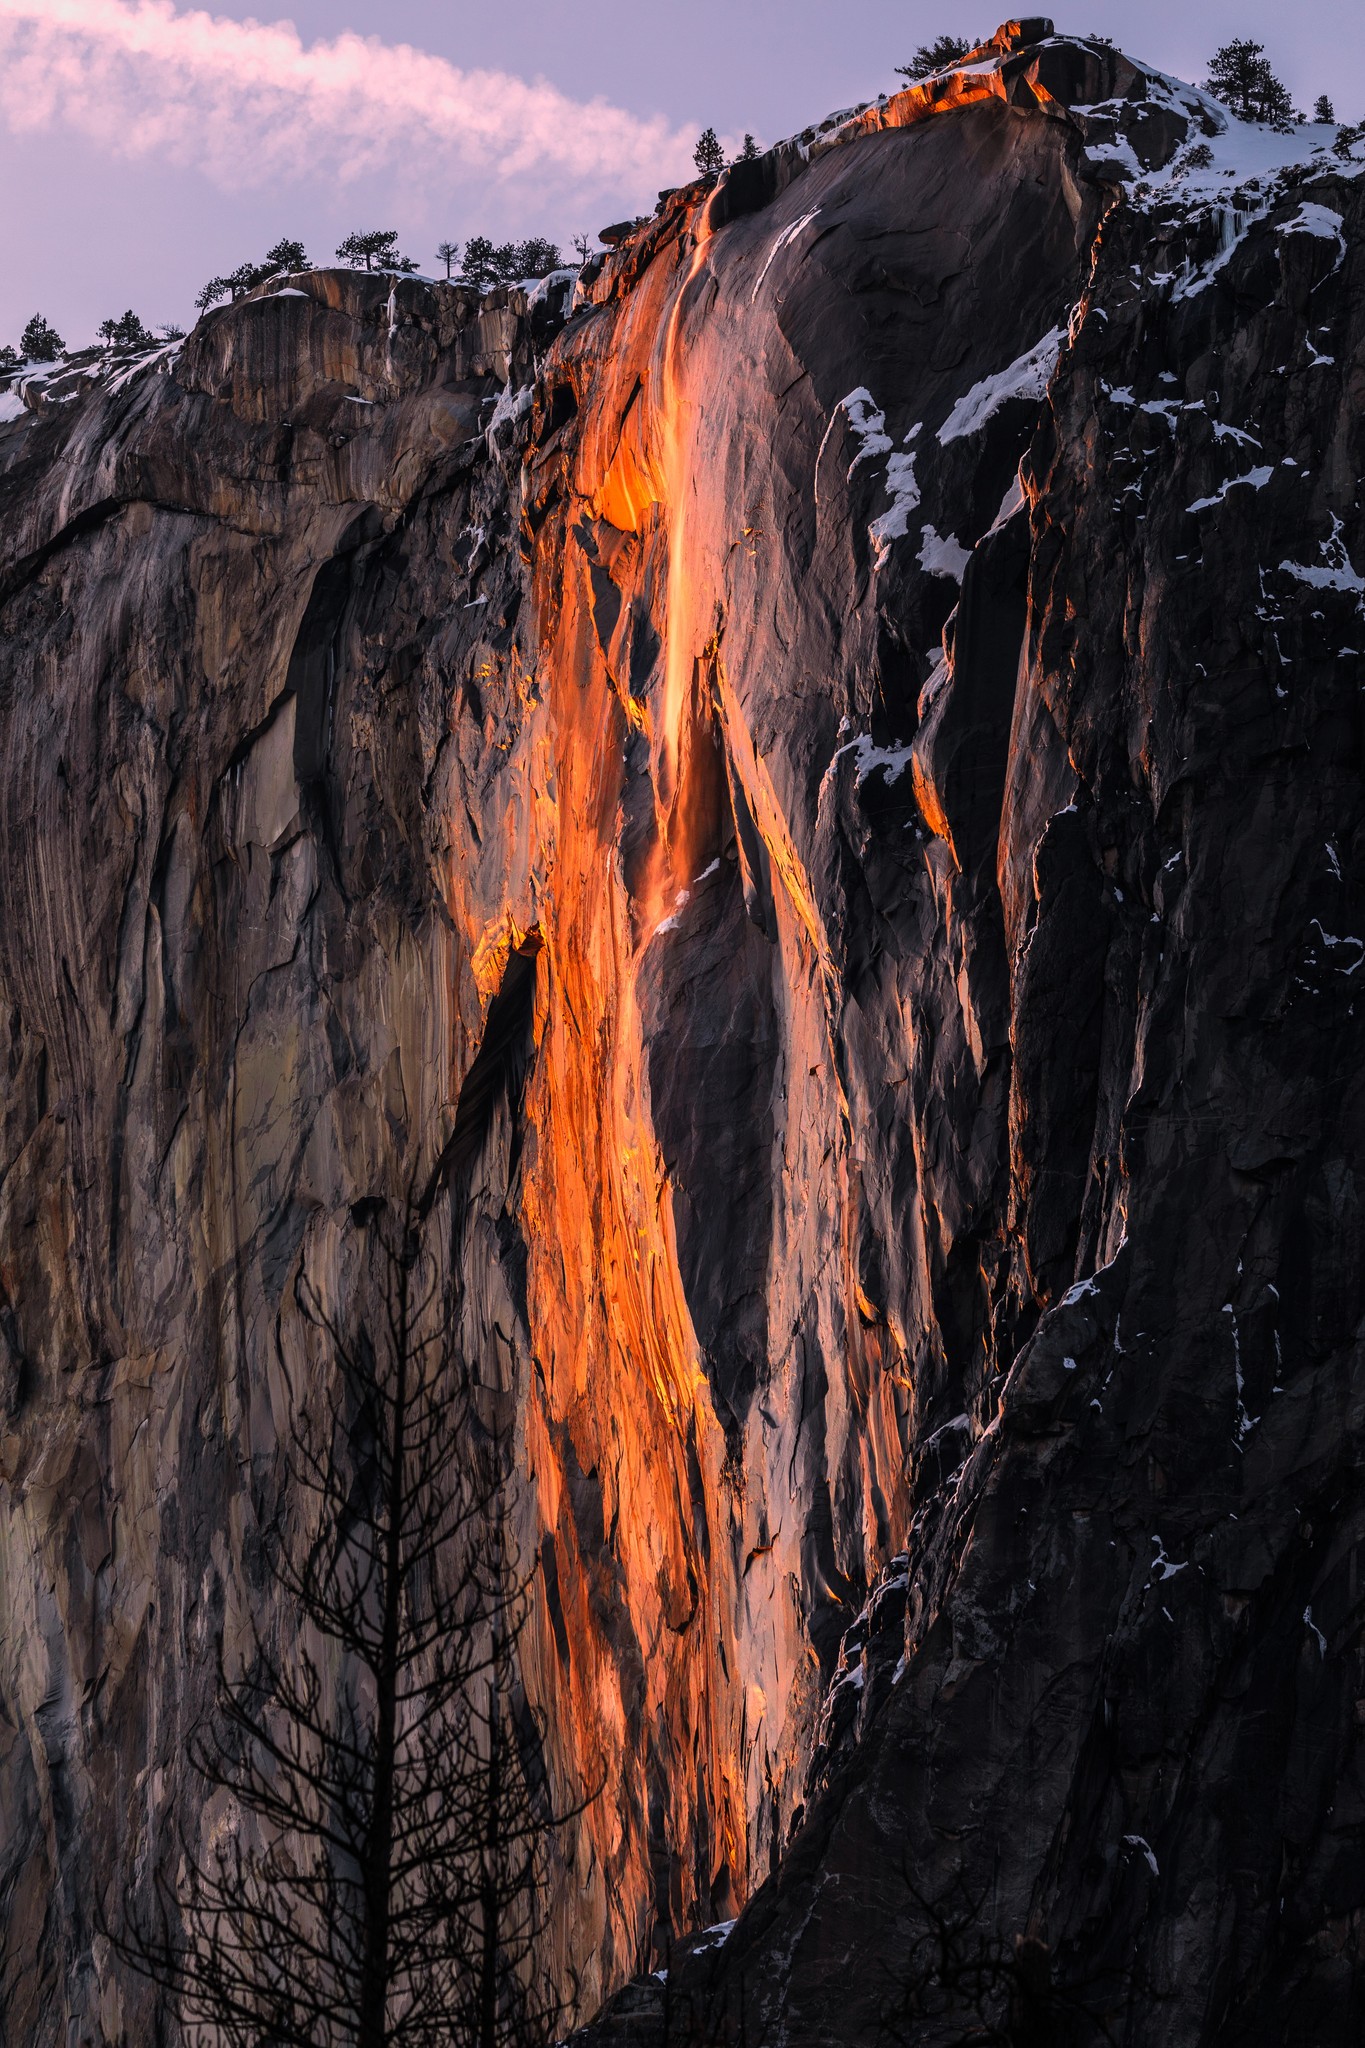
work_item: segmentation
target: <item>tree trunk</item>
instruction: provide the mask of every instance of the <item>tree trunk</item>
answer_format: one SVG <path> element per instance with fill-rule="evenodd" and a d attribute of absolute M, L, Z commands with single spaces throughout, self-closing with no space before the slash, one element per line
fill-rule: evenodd
<path fill-rule="evenodd" d="M 382 1648 L 378 1671 L 372 1804 L 362 1877 L 364 1904 L 364 1934 L 357 2048 L 384 2048 L 387 2033 L 397 1702 L 399 1675 L 398 1651 L 402 1596 L 401 1551 L 404 1499 L 405 1440 L 409 1361 L 408 1292 L 403 1288 L 398 1336 L 387 1495 L 383 1511 L 382 1538 L 384 1547 Z"/>
<path fill-rule="evenodd" d="M 501 1944 L 499 1875 L 497 1861 L 500 1845 L 501 1773 L 500 1732 L 495 1659 L 494 1672 L 489 1681 L 489 1722 L 488 1801 L 485 1822 L 481 1904 L 482 1938 L 478 2017 L 478 2048 L 497 2048 L 499 1950 Z"/>

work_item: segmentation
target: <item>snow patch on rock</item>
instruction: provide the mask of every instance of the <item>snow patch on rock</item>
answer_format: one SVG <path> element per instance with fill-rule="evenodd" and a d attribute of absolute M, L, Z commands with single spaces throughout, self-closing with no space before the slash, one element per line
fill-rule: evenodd
<path fill-rule="evenodd" d="M 1333 513 L 1333 533 L 1330 539 L 1319 545 L 1323 560 L 1320 564 L 1306 564 L 1285 560 L 1280 565 L 1281 572 L 1308 586 L 1324 590 L 1328 589 L 1365 596 L 1365 578 L 1352 565 L 1342 537 L 1343 522 Z"/>
<path fill-rule="evenodd" d="M 1232 489 L 1244 486 L 1257 490 L 1263 489 L 1274 473 L 1274 465 L 1261 465 L 1240 476 L 1227 479 L 1215 494 L 1196 500 L 1186 508 L 1188 513 L 1194 514 L 1214 507 L 1224 502 Z"/>
<path fill-rule="evenodd" d="M 982 380 L 959 399 L 937 433 L 941 446 L 979 432 L 1007 401 L 1016 398 L 1041 400 L 1059 359 L 1065 336 L 1065 329 L 1055 326 L 1032 348 L 994 376 Z"/>
<path fill-rule="evenodd" d="M 960 585 L 967 565 L 971 558 L 971 551 L 960 544 L 955 535 L 940 536 L 932 524 L 926 524 L 923 530 L 921 547 L 918 559 L 921 567 L 930 575 L 952 580 Z"/>

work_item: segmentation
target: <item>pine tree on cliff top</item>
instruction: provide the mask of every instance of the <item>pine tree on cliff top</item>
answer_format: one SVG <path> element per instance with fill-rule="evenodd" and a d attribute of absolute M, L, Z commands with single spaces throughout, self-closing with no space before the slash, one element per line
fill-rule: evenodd
<path fill-rule="evenodd" d="M 266 254 L 264 261 L 271 274 L 302 272 L 312 268 L 303 243 L 296 239 L 282 237 Z"/>
<path fill-rule="evenodd" d="M 415 261 L 397 252 L 397 230 L 382 231 L 356 231 L 346 237 L 336 250 L 337 257 L 342 263 L 367 270 L 392 271 L 411 273 L 418 269 Z"/>
<path fill-rule="evenodd" d="M 244 262 L 232 272 L 210 279 L 196 297 L 196 305 L 201 311 L 224 297 L 237 299 L 277 275 L 298 273 L 312 268 L 303 243 L 297 239 L 283 238 L 269 250 L 261 263 Z"/>
<path fill-rule="evenodd" d="M 707 177 L 716 177 L 725 166 L 725 155 L 714 128 L 708 126 L 700 136 L 694 150 L 694 162 L 700 175 Z"/>
<path fill-rule="evenodd" d="M 54 361 L 64 353 L 65 345 L 54 327 L 41 314 L 35 314 L 26 325 L 20 339 L 20 350 L 24 360 L 40 362 Z"/>
<path fill-rule="evenodd" d="M 462 280 L 485 290 L 493 286 L 515 284 L 524 279 L 544 276 L 562 265 L 561 252 L 556 244 L 544 237 L 529 237 L 522 241 L 495 245 L 488 236 L 476 235 L 468 239 L 461 271 Z"/>
<path fill-rule="evenodd" d="M 98 337 L 110 348 L 143 349 L 155 346 L 157 338 L 133 310 L 129 309 L 121 316 L 108 318 L 101 322 L 97 330 Z"/>
<path fill-rule="evenodd" d="M 220 1639 L 216 1702 L 189 1745 L 205 1794 L 198 1839 L 186 1838 L 160 1871 L 153 1910 L 130 1896 L 114 1946 L 165 1993 L 192 2048 L 545 2048 L 566 2014 L 543 1964 L 549 1837 L 582 1807 L 556 1811 L 547 1781 L 539 1725 L 519 1685 L 517 1643 L 528 1612 L 531 1576 L 519 1568 L 505 1508 L 506 1458 L 497 1415 L 507 1396 L 476 1385 L 453 1341 L 459 1310 L 411 1205 L 405 1221 L 375 1224 L 367 1241 L 382 1309 L 345 1331 L 301 1279 L 295 1290 L 318 1347 L 291 1387 L 285 1487 L 264 1552 L 285 1632 L 248 1621 L 245 1647 L 230 1653 Z"/>
<path fill-rule="evenodd" d="M 896 67 L 896 74 L 912 82 L 947 68 L 962 59 L 975 45 L 970 40 L 950 34 L 942 34 L 931 43 L 921 46 L 916 52 L 910 65 Z"/>
<path fill-rule="evenodd" d="M 476 235 L 467 239 L 462 267 L 462 276 L 465 282 L 484 290 L 499 281 L 498 249 L 488 236 Z"/>
<path fill-rule="evenodd" d="M 1274 72 L 1260 43 L 1247 39 L 1236 39 L 1217 49 L 1211 61 L 1205 89 L 1243 120 L 1265 122 L 1278 127 L 1287 126 L 1294 118 L 1293 102 L 1288 90 Z"/>

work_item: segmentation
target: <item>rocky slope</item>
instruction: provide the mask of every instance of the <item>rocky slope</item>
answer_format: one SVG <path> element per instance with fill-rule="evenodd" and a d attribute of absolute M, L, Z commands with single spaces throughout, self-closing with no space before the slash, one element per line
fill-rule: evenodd
<path fill-rule="evenodd" d="M 0 1839 L 6 2038 L 20 2044 L 145 2039 L 149 2006 L 96 1929 L 197 1812 L 183 1749 L 221 1634 L 262 1601 L 258 1534 L 276 1502 L 283 1370 L 305 1354 L 298 1288 L 352 1300 L 374 1209 L 418 1179 L 463 1211 L 463 1342 L 516 1419 L 522 1547 L 540 1561 L 524 1668 L 564 1784 L 607 1783 L 569 1836 L 557 1878 L 559 1938 L 589 2009 L 689 1929 L 743 1915 L 616 2011 L 616 2032 L 659 2036 L 665 1995 L 713 2039 L 871 2043 L 916 1996 L 923 1937 L 963 1918 L 1008 2003 L 1027 1963 L 1081 2037 L 1161 2044 L 1351 2039 L 1365 1876 L 1362 1805 L 1360 1059 L 1365 330 L 1365 185 L 1325 133 L 1245 130 L 1200 96 L 1038 21 L 1011 24 L 963 66 L 673 195 L 587 272 L 527 295 L 315 272 L 208 316 L 179 349 L 0 400 L 0 1007 L 9 1080 L 0 1115 Z M 905 2038 L 956 2038 L 943 2011 Z"/>

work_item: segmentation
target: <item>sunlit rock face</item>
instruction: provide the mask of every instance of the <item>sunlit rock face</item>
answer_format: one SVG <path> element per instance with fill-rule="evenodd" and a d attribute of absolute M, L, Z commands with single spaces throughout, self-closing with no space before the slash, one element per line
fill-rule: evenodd
<path fill-rule="evenodd" d="M 685 1931 L 744 1912 L 732 1937 L 692 1958 L 688 1995 L 757 2041 L 873 2041 L 906 1943 L 907 1899 L 984 1899 L 991 1938 L 1030 1934 L 1152 2043 L 1283 2038 L 1282 1995 L 1335 2026 L 1364 1895 L 1354 1781 L 1361 1281 L 1357 1179 L 1361 377 L 1360 182 L 1335 156 L 1277 183 L 1306 141 L 1240 165 L 1218 110 L 1110 52 L 1021 23 L 964 66 L 670 198 L 598 266 L 527 295 L 317 272 L 220 311 L 154 364 L 33 385 L 0 436 L 0 1014 L 9 1078 L 0 1111 L 0 1859 L 6 2015 L 15 2042 L 138 2038 L 150 2007 L 95 1931 L 198 1811 L 183 1752 L 220 1636 L 270 1614 L 260 1541 L 278 1507 L 284 1369 L 307 1356 L 299 1289 L 356 1304 L 374 1211 L 419 1184 L 461 1264 L 461 1339 L 514 1434 L 521 1553 L 538 1564 L 523 1674 L 566 1792 L 603 1788 L 559 1846 L 555 1937 L 588 2011 Z"/>

